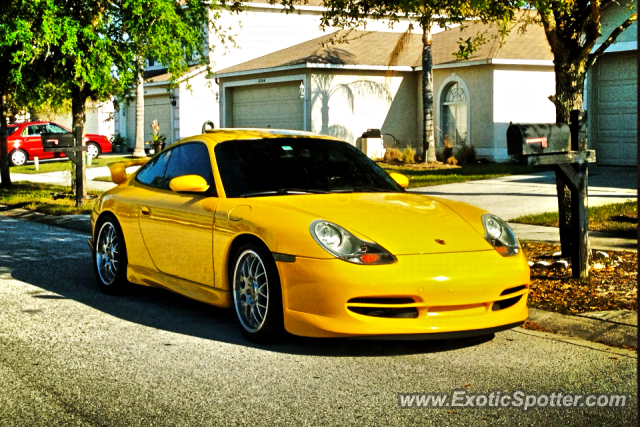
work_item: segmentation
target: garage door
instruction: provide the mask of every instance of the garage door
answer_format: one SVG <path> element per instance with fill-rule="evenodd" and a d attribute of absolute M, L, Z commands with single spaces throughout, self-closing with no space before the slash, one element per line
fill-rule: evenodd
<path fill-rule="evenodd" d="M 171 104 L 169 96 L 145 97 L 145 127 L 144 129 L 145 141 L 150 141 L 151 139 L 152 130 L 151 125 L 154 119 L 158 121 L 160 128 L 159 134 L 164 134 L 167 138 L 167 143 L 171 143 Z"/>
<path fill-rule="evenodd" d="M 300 97 L 299 82 L 290 84 L 282 85 L 237 87 L 233 89 L 232 101 L 233 105 L 232 114 L 232 126 L 238 128 L 274 128 L 303 130 L 303 101 Z"/>
<path fill-rule="evenodd" d="M 168 95 L 165 96 L 145 97 L 144 142 L 151 141 L 151 124 L 154 119 L 158 120 L 160 127 L 160 134 L 167 135 L 167 142 L 171 143 L 171 103 Z M 136 125 L 136 103 L 134 99 L 127 107 L 126 114 L 127 137 L 129 138 L 129 147 L 133 148 L 135 143 Z"/>
<path fill-rule="evenodd" d="M 594 136 L 597 153 L 598 164 L 607 165 L 637 165 L 637 63 L 636 52 L 626 52 L 624 53 L 609 53 L 600 58 L 596 66 L 596 83 L 595 87 L 596 101 L 596 116 L 593 124 L 595 128 Z"/>

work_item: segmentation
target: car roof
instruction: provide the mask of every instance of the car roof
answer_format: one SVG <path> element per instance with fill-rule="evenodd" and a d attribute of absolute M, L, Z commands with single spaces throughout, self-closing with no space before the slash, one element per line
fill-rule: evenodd
<path fill-rule="evenodd" d="M 214 144 L 233 140 L 252 139 L 275 138 L 308 138 L 329 139 L 339 141 L 343 141 L 335 137 L 311 132 L 285 129 L 273 129 L 269 128 L 265 129 L 257 128 L 220 128 L 222 129 L 207 130 L 205 134 L 193 136 L 182 140 L 177 143 L 179 143 L 205 139 Z"/>
<path fill-rule="evenodd" d="M 52 121 L 32 121 L 30 122 L 24 122 L 8 124 L 7 127 L 11 127 L 24 126 L 32 125 L 53 124 L 58 124 Z"/>
<path fill-rule="evenodd" d="M 51 121 L 30 121 L 32 122 L 27 122 L 13 123 L 12 125 L 18 126 L 21 125 L 30 125 L 45 124 L 54 123 Z"/>

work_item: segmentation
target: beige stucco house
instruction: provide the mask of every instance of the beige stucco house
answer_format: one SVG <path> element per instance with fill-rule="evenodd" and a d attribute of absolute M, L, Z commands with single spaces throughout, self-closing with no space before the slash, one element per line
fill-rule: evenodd
<path fill-rule="evenodd" d="M 221 125 L 227 127 L 281 127 L 307 130 L 337 136 L 357 145 L 363 132 L 372 128 L 381 129 L 387 145 L 420 147 L 422 127 L 421 64 L 422 43 L 420 35 L 415 35 L 394 66 L 389 67 L 389 57 L 400 36 L 396 33 L 368 31 L 350 33 L 346 44 L 330 45 L 333 33 L 217 72 L 216 77 L 220 85 Z M 532 27 L 522 36 L 515 31 L 501 44 L 499 39 L 490 37 L 498 30 L 475 23 L 462 31 L 455 29 L 435 34 L 433 42 L 436 145 L 440 150 L 446 142 L 474 145 L 479 156 L 497 160 L 507 160 L 506 131 L 509 122 L 551 122 L 555 120 L 554 105 L 546 98 L 554 93 L 553 59 L 541 27 Z M 453 54 L 457 49 L 459 39 L 478 33 L 486 31 L 487 43 L 468 59 L 458 61 Z"/>

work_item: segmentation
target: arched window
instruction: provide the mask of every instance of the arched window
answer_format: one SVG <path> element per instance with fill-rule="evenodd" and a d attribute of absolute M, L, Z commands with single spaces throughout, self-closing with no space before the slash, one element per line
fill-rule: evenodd
<path fill-rule="evenodd" d="M 459 145 L 468 143 L 467 138 L 468 111 L 467 110 L 467 96 L 463 87 L 457 82 L 453 82 L 446 88 L 442 103 L 442 126 L 444 145 Z"/>

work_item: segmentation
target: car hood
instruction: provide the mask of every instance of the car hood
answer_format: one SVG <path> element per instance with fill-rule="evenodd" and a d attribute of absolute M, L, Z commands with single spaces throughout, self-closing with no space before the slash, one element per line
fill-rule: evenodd
<path fill-rule="evenodd" d="M 350 193 L 342 194 L 283 196 L 253 199 L 257 202 L 305 213 L 312 219 L 322 219 L 333 222 L 347 229 L 360 238 L 378 243 L 395 255 L 481 251 L 493 249 L 489 243 L 466 221 L 455 211 L 436 199 L 423 195 L 407 193 Z M 466 214 L 470 212 L 479 216 L 485 211 L 469 206 Z"/>

